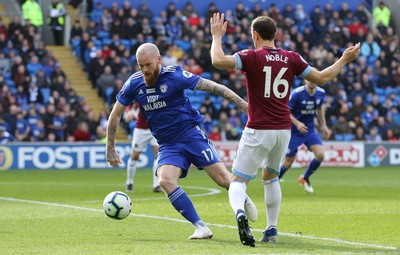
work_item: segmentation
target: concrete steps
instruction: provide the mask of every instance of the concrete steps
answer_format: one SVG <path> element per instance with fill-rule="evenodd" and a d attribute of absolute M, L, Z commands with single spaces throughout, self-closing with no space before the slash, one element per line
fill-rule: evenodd
<path fill-rule="evenodd" d="M 100 110 L 107 109 L 104 100 L 97 95 L 97 90 L 93 88 L 91 82 L 87 78 L 87 73 L 83 71 L 81 65 L 68 47 L 64 46 L 46 46 L 47 49 L 52 51 L 54 56 L 55 56 L 61 65 L 61 68 L 65 73 L 72 86 L 77 93 L 78 96 L 84 97 L 86 103 L 88 104 L 98 118 Z M 128 141 L 128 137 L 120 127 L 117 133 L 117 141 Z"/>

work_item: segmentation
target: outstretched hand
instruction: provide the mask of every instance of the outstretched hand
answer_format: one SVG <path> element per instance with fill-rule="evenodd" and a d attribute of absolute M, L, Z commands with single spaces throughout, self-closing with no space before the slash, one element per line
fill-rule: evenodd
<path fill-rule="evenodd" d="M 115 149 L 108 149 L 106 152 L 106 156 L 107 162 L 108 162 L 113 166 L 119 166 L 117 165 L 121 164 L 121 160 L 118 154 Z"/>
<path fill-rule="evenodd" d="M 356 59 L 359 56 L 360 52 L 360 42 L 356 44 L 347 48 L 343 53 L 342 57 L 346 60 L 347 63 L 352 61 Z"/>
<path fill-rule="evenodd" d="M 224 14 L 216 13 L 215 12 L 211 18 L 210 17 L 210 22 L 211 34 L 214 36 L 224 36 L 225 33 L 227 28 L 227 23 L 228 22 L 224 21 Z"/>

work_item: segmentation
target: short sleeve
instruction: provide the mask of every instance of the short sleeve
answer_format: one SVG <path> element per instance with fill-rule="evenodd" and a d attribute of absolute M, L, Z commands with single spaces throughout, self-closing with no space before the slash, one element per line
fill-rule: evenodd
<path fill-rule="evenodd" d="M 174 73 L 174 77 L 176 86 L 181 90 L 188 89 L 194 90 L 196 87 L 200 78 L 199 76 L 195 75 L 192 73 L 183 69 L 182 67 L 178 66 L 176 66 L 176 69 Z"/>

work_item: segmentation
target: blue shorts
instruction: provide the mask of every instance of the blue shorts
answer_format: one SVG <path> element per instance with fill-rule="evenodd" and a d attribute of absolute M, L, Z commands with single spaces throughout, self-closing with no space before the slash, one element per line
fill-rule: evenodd
<path fill-rule="evenodd" d="M 286 157 L 294 157 L 296 154 L 300 145 L 305 144 L 309 150 L 312 145 L 322 145 L 322 141 L 319 135 L 314 131 L 305 134 L 295 133 L 292 132 L 291 140 L 290 140 L 288 148 L 286 155 Z"/>
<path fill-rule="evenodd" d="M 178 141 L 175 143 L 166 143 L 160 144 L 158 152 L 158 163 L 157 168 L 163 165 L 167 164 L 176 166 L 181 168 L 183 172 L 180 178 L 186 177 L 189 168 L 193 163 L 200 171 L 204 167 L 211 165 L 218 162 L 221 162 L 221 158 L 214 145 L 204 134 L 198 127 L 196 127 L 188 131 L 192 133 L 190 140 L 184 141 Z"/>

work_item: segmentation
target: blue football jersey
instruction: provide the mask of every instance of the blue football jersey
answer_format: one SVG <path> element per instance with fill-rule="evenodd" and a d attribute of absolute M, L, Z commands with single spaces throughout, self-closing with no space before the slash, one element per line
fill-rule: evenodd
<path fill-rule="evenodd" d="M 314 131 L 315 126 L 314 123 L 314 118 L 316 115 L 316 109 L 320 107 L 324 103 L 325 97 L 325 90 L 319 87 L 316 88 L 314 95 L 311 95 L 307 92 L 305 84 L 293 90 L 290 97 L 289 102 L 289 107 L 291 110 L 291 114 L 298 120 L 304 123 L 308 127 L 308 131 L 310 132 Z M 299 133 L 299 132 L 296 126 L 292 124 L 292 133 Z"/>
<path fill-rule="evenodd" d="M 145 85 L 142 72 L 136 72 L 126 81 L 123 87 L 117 95 L 118 102 L 125 106 L 127 106 L 134 102 L 140 102 L 140 110 L 146 119 L 148 123 L 149 128 L 159 144 L 179 141 L 183 141 L 190 138 L 191 134 L 189 131 L 204 120 L 204 116 L 194 109 L 184 91 L 186 89 L 194 90 L 200 78 L 185 70 L 179 66 L 162 67 L 158 79 L 154 85 L 150 87 Z"/>

